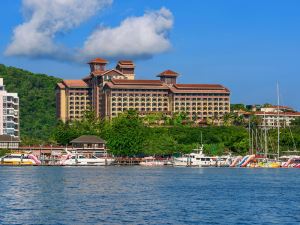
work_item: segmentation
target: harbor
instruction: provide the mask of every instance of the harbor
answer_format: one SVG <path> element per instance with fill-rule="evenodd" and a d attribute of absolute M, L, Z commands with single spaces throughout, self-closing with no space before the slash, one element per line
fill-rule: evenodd
<path fill-rule="evenodd" d="M 226 167 L 233 168 L 300 168 L 300 156 L 295 155 L 289 156 L 282 156 L 278 159 L 265 158 L 264 155 L 255 155 L 255 154 L 243 156 L 234 156 L 230 155 L 218 156 L 208 156 L 203 153 L 203 146 L 198 149 L 194 149 L 192 153 L 182 155 L 178 157 L 173 156 L 165 157 L 156 157 L 152 156 L 142 157 L 114 157 L 103 151 L 101 155 L 95 155 L 79 153 L 80 150 L 68 149 L 45 151 L 39 149 L 39 155 L 35 155 L 32 151 L 27 151 L 21 150 L 9 153 L 0 158 L 0 166 L 78 166 L 130 166 L 153 167 L 182 167 L 205 168 L 218 167 L 222 168 Z"/>

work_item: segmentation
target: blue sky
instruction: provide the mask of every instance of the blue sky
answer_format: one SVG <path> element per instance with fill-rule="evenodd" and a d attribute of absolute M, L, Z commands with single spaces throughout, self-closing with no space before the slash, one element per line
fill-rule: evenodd
<path fill-rule="evenodd" d="M 110 62 L 109 67 L 113 67 L 118 56 L 122 59 L 134 59 L 136 63 L 136 77 L 143 79 L 156 79 L 155 75 L 166 69 L 172 69 L 182 74 L 178 82 L 185 83 L 220 83 L 230 88 L 232 95 L 232 103 L 244 103 L 249 104 L 270 102 L 276 104 L 276 81 L 280 84 L 281 104 L 292 106 L 300 110 L 299 96 L 300 68 L 299 58 L 300 54 L 300 13 L 300 1 L 259 0 L 244 1 L 236 0 L 193 0 L 185 1 L 163 0 L 114 0 L 97 11 L 94 10 L 94 15 L 82 21 L 74 27 L 60 30 L 54 34 L 53 42 L 68 49 L 65 59 L 62 51 L 39 52 L 32 56 L 32 50 L 35 46 L 28 52 L 20 54 L 17 49 L 11 54 L 5 54 L 8 46 L 12 44 L 13 32 L 17 27 L 30 19 L 30 10 L 27 11 L 27 20 L 23 18 L 25 1 L 34 2 L 38 0 L 1 0 L 0 5 L 0 63 L 21 68 L 35 72 L 43 73 L 67 79 L 79 79 L 88 74 L 88 67 L 83 61 L 74 60 L 69 54 L 85 55 L 83 45 L 99 27 L 107 27 L 114 28 L 119 27 L 121 22 L 129 18 L 151 18 L 163 14 L 164 23 L 161 29 L 161 23 L 156 20 L 154 30 L 163 29 L 159 36 L 164 35 L 163 39 L 146 46 L 140 54 L 137 48 L 134 53 L 121 53 L 117 51 L 110 53 L 111 49 L 104 49 L 101 40 L 91 43 L 99 48 L 98 56 L 108 58 Z M 93 52 L 86 55 L 84 59 L 96 54 Z M 142 40 L 148 41 L 147 32 Z M 135 40 L 134 31 L 130 40 Z M 158 50 L 152 50 L 154 46 L 159 46 Z M 120 37 L 121 42 L 128 37 Z M 30 32 L 21 37 L 30 36 Z M 160 11 L 164 6 L 165 12 Z M 111 58 L 109 54 L 113 54 Z"/>

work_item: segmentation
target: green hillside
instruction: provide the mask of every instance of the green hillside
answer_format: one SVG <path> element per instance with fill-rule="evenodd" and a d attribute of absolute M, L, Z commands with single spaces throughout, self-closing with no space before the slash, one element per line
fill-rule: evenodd
<path fill-rule="evenodd" d="M 21 140 L 30 143 L 47 141 L 56 123 L 55 106 L 55 84 L 61 80 L 58 78 L 41 74 L 36 74 L 20 69 L 12 67 L 7 67 L 4 65 L 0 64 L 0 77 L 4 78 L 4 83 L 8 92 L 17 92 L 20 99 L 20 116 Z"/>

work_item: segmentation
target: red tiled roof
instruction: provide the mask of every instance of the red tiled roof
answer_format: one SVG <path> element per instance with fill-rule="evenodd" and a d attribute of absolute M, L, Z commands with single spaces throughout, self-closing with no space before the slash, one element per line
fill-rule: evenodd
<path fill-rule="evenodd" d="M 121 60 L 117 63 L 124 65 L 134 65 L 133 61 L 129 60 Z"/>
<path fill-rule="evenodd" d="M 113 79 L 112 82 L 113 84 L 120 85 L 152 85 L 150 86 L 156 85 L 161 86 L 162 84 L 163 83 L 159 80 L 133 80 L 117 79 Z"/>
<path fill-rule="evenodd" d="M 271 116 L 277 116 L 278 114 L 277 112 L 254 112 L 255 115 L 264 116 L 262 115 Z M 279 112 L 280 117 L 281 116 L 283 115 L 288 116 L 300 116 L 300 112 Z"/>
<path fill-rule="evenodd" d="M 187 91 L 191 92 L 196 91 L 207 91 L 222 92 L 229 93 L 229 90 L 225 87 L 219 84 L 174 84 L 174 88 L 172 88 L 174 92 L 183 92 Z"/>
<path fill-rule="evenodd" d="M 254 112 L 255 115 L 264 116 L 264 115 L 268 116 L 271 115 L 276 116 L 279 114 L 276 112 Z M 279 115 L 282 116 L 300 116 L 300 112 L 280 112 Z"/>
<path fill-rule="evenodd" d="M 82 80 L 63 80 L 63 84 L 68 87 L 88 87 L 87 83 L 86 83 Z"/>
<path fill-rule="evenodd" d="M 110 82 L 106 83 L 106 87 L 107 86 L 112 89 L 161 89 L 168 90 L 169 88 L 160 81 L 158 80 L 132 80 L 114 79 Z"/>
<path fill-rule="evenodd" d="M 158 75 L 157 76 L 159 77 L 164 76 L 173 77 L 177 77 L 179 74 L 171 70 L 166 70 L 164 71 Z"/>
<path fill-rule="evenodd" d="M 96 58 L 94 59 L 89 62 L 88 63 L 88 64 L 95 63 L 106 63 L 104 64 L 108 63 L 108 61 L 104 59 L 100 58 Z"/>
<path fill-rule="evenodd" d="M 205 89 L 212 90 L 225 89 L 225 87 L 221 85 L 217 84 L 176 84 L 173 86 L 179 89 Z"/>
<path fill-rule="evenodd" d="M 122 75 L 124 74 L 120 71 L 115 69 L 111 69 L 111 70 L 98 71 L 94 71 L 91 73 L 95 76 L 102 76 L 107 74 L 111 72 L 115 72 L 121 75 Z"/>
<path fill-rule="evenodd" d="M 292 108 L 287 106 L 267 106 L 265 107 L 261 107 L 263 108 L 267 108 L 278 109 L 276 108 L 283 109 L 288 109 L 292 110 Z"/>
<path fill-rule="evenodd" d="M 65 85 L 62 83 L 57 83 L 57 86 L 61 89 L 65 88 Z"/>
<path fill-rule="evenodd" d="M 134 68 L 135 66 L 133 62 L 134 61 L 126 60 L 122 60 L 118 62 L 117 67 L 120 66 L 118 67 L 125 68 Z"/>

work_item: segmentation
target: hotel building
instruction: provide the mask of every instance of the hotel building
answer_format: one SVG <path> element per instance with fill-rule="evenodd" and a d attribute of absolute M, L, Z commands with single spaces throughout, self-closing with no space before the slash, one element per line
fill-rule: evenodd
<path fill-rule="evenodd" d="M 19 101 L 18 94 L 16 93 L 8 93 L 5 89 L 5 87 L 3 83 L 3 78 L 0 78 L 0 148 L 6 148 L 17 147 L 19 140 L 20 133 L 19 128 Z"/>
<path fill-rule="evenodd" d="M 56 91 L 57 113 L 57 117 L 63 121 L 79 119 L 83 116 L 84 111 L 91 109 L 95 110 L 96 114 L 102 118 L 106 117 L 110 119 L 125 111 L 132 109 L 136 110 L 142 115 L 155 112 L 160 112 L 169 115 L 178 112 L 186 112 L 190 119 L 198 123 L 204 123 L 209 119 L 221 121 L 224 114 L 230 112 L 230 91 L 224 86 L 217 84 L 178 84 L 177 81 L 179 74 L 171 70 L 167 70 L 157 75 L 159 79 L 155 80 L 135 80 L 135 64 L 131 61 L 119 61 L 115 68 L 106 70 L 107 61 L 103 59 L 97 58 L 89 62 L 91 71 L 89 75 L 81 80 L 65 80 L 57 84 Z"/>

